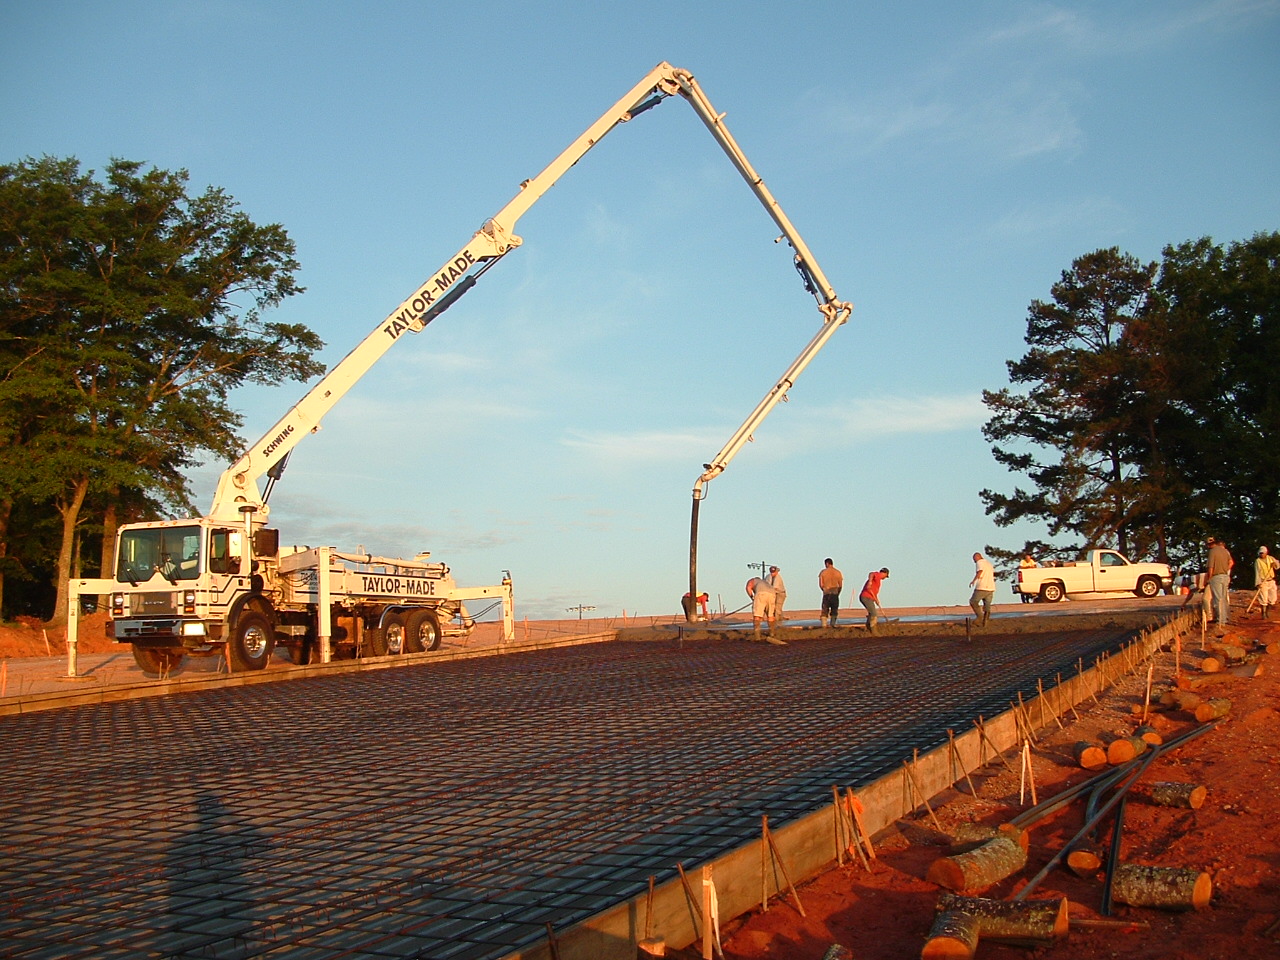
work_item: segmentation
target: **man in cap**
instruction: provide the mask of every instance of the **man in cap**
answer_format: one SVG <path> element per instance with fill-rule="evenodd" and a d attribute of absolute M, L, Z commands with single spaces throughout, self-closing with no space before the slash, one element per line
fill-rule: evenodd
<path fill-rule="evenodd" d="M 1276 571 L 1280 564 L 1275 557 L 1271 556 L 1266 546 L 1260 546 L 1255 564 L 1255 585 L 1257 589 L 1256 599 L 1260 602 L 1263 620 L 1268 619 L 1268 608 L 1276 604 L 1277 594 Z"/>
<path fill-rule="evenodd" d="M 751 577 L 745 585 L 746 592 L 752 603 L 752 614 L 755 640 L 761 639 L 761 624 L 764 620 L 771 628 L 776 615 L 774 606 L 776 597 L 774 589 L 765 579 L 758 577 Z M 785 642 L 767 634 L 762 638 L 772 644 L 785 646 Z"/>

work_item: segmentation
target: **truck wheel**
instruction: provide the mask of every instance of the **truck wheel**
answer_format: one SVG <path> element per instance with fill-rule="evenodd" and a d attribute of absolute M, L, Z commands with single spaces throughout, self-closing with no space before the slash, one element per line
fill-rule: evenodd
<path fill-rule="evenodd" d="M 167 648 L 145 647 L 134 644 L 132 648 L 133 655 L 137 664 L 148 677 L 160 677 L 170 675 L 175 672 L 185 658 L 185 652 L 178 648 Z"/>
<path fill-rule="evenodd" d="M 269 662 L 274 645 L 274 630 L 268 617 L 255 610 L 245 610 L 236 619 L 227 642 L 230 664 L 233 672 L 240 672 L 264 669 Z"/>
<path fill-rule="evenodd" d="M 1135 591 L 1136 595 L 1143 598 L 1151 598 L 1157 596 L 1161 589 L 1161 585 L 1158 579 L 1154 577 L 1143 577 L 1138 581 Z"/>
<path fill-rule="evenodd" d="M 434 613 L 429 610 L 418 610 L 410 613 L 405 621 L 405 652 L 414 653 L 435 650 L 439 648 L 441 641 L 441 633 L 438 621 Z"/>
<path fill-rule="evenodd" d="M 1054 603 L 1060 602 L 1064 596 L 1064 592 L 1062 584 L 1055 582 L 1049 582 L 1042 585 L 1040 593 L 1040 598 L 1043 602 Z"/>
<path fill-rule="evenodd" d="M 383 621 L 381 626 L 367 629 L 365 633 L 366 641 L 366 651 L 369 656 L 399 655 L 405 651 L 405 622 L 402 614 L 390 614 Z"/>

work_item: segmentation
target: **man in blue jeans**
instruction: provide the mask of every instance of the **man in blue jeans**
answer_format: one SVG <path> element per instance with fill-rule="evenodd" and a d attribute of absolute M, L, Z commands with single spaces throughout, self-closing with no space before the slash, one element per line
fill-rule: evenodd
<path fill-rule="evenodd" d="M 1208 550 L 1207 569 L 1209 588 L 1212 595 L 1217 625 L 1216 636 L 1223 636 L 1229 617 L 1229 580 L 1234 561 L 1225 544 L 1213 537 L 1207 539 Z"/>

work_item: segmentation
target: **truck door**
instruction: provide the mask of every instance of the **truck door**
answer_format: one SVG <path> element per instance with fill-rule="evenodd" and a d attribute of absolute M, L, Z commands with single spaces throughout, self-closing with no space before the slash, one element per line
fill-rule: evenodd
<path fill-rule="evenodd" d="M 1123 573 L 1116 568 L 1126 565 L 1125 561 L 1119 554 L 1109 551 L 1100 551 L 1097 555 L 1097 561 L 1094 565 L 1094 592 L 1105 592 L 1132 589 L 1123 585 Z"/>
<path fill-rule="evenodd" d="M 208 562 L 210 618 L 215 619 L 224 617 L 228 608 L 238 594 L 242 571 L 242 561 L 244 553 L 244 532 L 240 528 L 214 528 L 210 529 Z"/>

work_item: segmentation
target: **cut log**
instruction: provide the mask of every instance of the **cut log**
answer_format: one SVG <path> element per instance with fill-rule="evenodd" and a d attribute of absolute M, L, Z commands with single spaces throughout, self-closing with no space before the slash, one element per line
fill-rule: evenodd
<path fill-rule="evenodd" d="M 960 912 L 948 913 L 943 912 L 936 915 L 921 953 L 921 960 L 971 960 L 974 956 L 979 938 L 979 919 L 973 915 Z"/>
<path fill-rule="evenodd" d="M 1137 782 L 1130 790 L 1131 795 L 1140 800 L 1157 805 L 1189 809 L 1198 809 L 1202 806 L 1207 794 L 1206 786 L 1189 783 L 1160 781 L 1149 783 Z"/>
<path fill-rule="evenodd" d="M 974 823 L 963 823 L 957 827 L 952 837 L 949 851 L 951 855 L 968 852 L 997 837 L 1004 836 L 1015 841 L 1026 851 L 1029 845 L 1028 833 L 1023 829 L 1008 823 L 992 826 Z"/>
<path fill-rule="evenodd" d="M 981 941 L 994 940 L 1026 946 L 1041 945 L 1066 935 L 1069 930 L 1069 905 L 1066 898 L 1015 901 L 960 896 L 952 893 L 943 893 L 939 898 L 936 909 L 943 913 L 962 913 L 978 917 L 978 931 Z"/>
<path fill-rule="evenodd" d="M 1115 901 L 1133 906 L 1175 910 L 1201 909 L 1209 904 L 1212 894 L 1212 881 L 1207 873 L 1191 868 L 1151 866 L 1121 863 L 1117 866 L 1113 880 L 1112 895 Z"/>
<path fill-rule="evenodd" d="M 968 852 L 938 859 L 930 867 L 926 877 L 930 881 L 953 891 L 984 889 L 1005 878 L 1025 866 L 1027 855 L 1018 842 L 1001 835 Z"/>
<path fill-rule="evenodd" d="M 1280 653 L 1280 642 L 1268 642 L 1265 647 L 1266 654 L 1275 654 Z"/>
<path fill-rule="evenodd" d="M 1146 751 L 1148 745 L 1146 741 L 1137 736 L 1128 736 L 1124 737 L 1117 737 L 1109 742 L 1107 746 L 1107 760 L 1110 765 L 1117 766 L 1127 762 Z"/>
<path fill-rule="evenodd" d="M 1200 696 L 1193 691 L 1180 689 L 1174 689 L 1168 692 L 1166 705 L 1174 709 L 1191 712 L 1201 701 Z"/>
<path fill-rule="evenodd" d="M 1151 746 L 1158 746 L 1163 744 L 1163 737 L 1161 733 L 1153 727 L 1145 725 L 1138 728 L 1134 731 L 1134 736 L 1138 737 Z"/>
<path fill-rule="evenodd" d="M 1234 644 L 1216 644 L 1209 648 L 1214 655 L 1228 662 L 1237 662 L 1242 661 L 1246 658 L 1247 654 L 1246 650 L 1241 646 Z"/>
<path fill-rule="evenodd" d="M 1200 663 L 1200 668 L 1203 673 L 1215 673 L 1220 672 L 1223 666 L 1223 662 L 1219 658 L 1212 656 L 1205 656 Z"/>
<path fill-rule="evenodd" d="M 1078 876 L 1085 878 L 1093 877 L 1102 869 L 1103 859 L 1100 850 L 1096 847 L 1085 845 L 1072 850 L 1066 858 L 1068 868 Z"/>
<path fill-rule="evenodd" d="M 1084 769 L 1091 770 L 1101 769 L 1107 765 L 1107 755 L 1105 750 L 1096 744 L 1085 741 L 1079 741 L 1074 745 L 1073 756 L 1077 765 Z"/>
<path fill-rule="evenodd" d="M 1227 715 L 1231 707 L 1231 701 L 1225 698 L 1212 698 L 1201 703 L 1194 711 L 1197 721 L 1204 723 Z"/>

